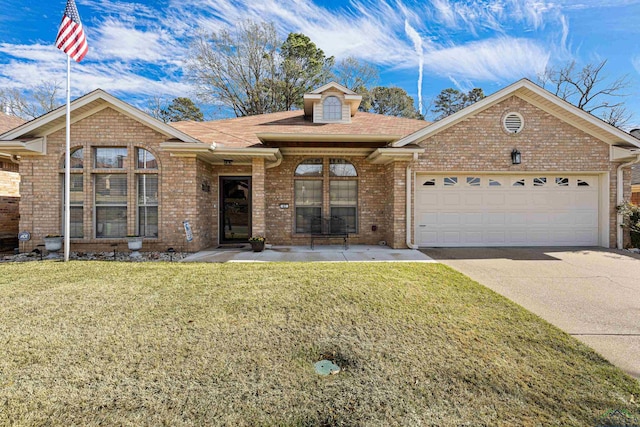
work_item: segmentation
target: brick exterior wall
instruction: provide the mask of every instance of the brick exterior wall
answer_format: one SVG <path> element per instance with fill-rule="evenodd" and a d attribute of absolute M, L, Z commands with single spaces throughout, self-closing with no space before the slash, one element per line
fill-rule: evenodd
<path fill-rule="evenodd" d="M 170 246 L 183 250 L 198 250 L 210 243 L 211 237 L 207 235 L 208 228 L 200 227 L 198 211 L 198 165 L 195 157 L 174 157 L 160 150 L 159 144 L 168 138 L 163 135 L 109 107 L 71 125 L 71 148 L 84 147 L 84 204 L 83 217 L 84 239 L 71 239 L 71 251 L 113 250 L 112 244 L 117 244 L 118 250 L 127 250 L 126 238 L 94 238 L 93 199 L 93 177 L 90 171 L 93 160 L 93 147 L 127 147 L 128 155 L 124 163 L 124 173 L 128 174 L 127 219 L 127 234 L 134 234 L 136 229 L 136 189 L 135 148 L 139 147 L 150 151 L 159 161 L 159 238 L 144 238 L 143 250 L 165 250 Z M 28 251 L 42 243 L 45 235 L 61 233 L 62 215 L 62 200 L 63 164 L 65 144 L 65 129 L 63 128 L 47 136 L 47 156 L 23 157 L 20 164 L 21 184 L 20 229 L 30 231 L 33 238 L 22 249 Z M 194 226 L 194 241 L 187 246 L 182 221 L 188 220 Z M 100 169 L 101 172 L 121 173 L 120 171 Z"/>
<path fill-rule="evenodd" d="M 610 180 L 609 204 L 610 232 L 609 246 L 615 247 L 616 233 L 615 217 L 616 207 L 616 168 L 618 164 L 609 162 L 609 145 L 541 110 L 518 97 L 513 96 L 423 141 L 419 144 L 427 150 L 414 165 L 414 172 L 495 172 L 522 173 L 545 172 L 585 172 L 609 174 Z M 508 134 L 502 126 L 502 119 L 508 112 L 518 112 L 524 117 L 524 127 L 519 134 Z M 512 165 L 510 154 L 513 148 L 517 148 L 522 154 L 522 164 Z M 625 198 L 630 196 L 630 170 L 625 173 Z"/>

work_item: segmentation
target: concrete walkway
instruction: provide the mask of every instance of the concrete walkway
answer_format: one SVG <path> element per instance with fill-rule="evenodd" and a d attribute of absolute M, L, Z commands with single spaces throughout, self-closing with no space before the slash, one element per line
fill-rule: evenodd
<path fill-rule="evenodd" d="M 640 257 L 626 252 L 591 248 L 585 249 L 565 248 L 439 248 L 422 250 L 427 255 L 457 270 L 526 308 L 590 346 L 611 362 L 636 378 L 640 378 Z"/>
<path fill-rule="evenodd" d="M 297 246 L 275 246 L 262 252 L 252 252 L 248 245 L 243 248 L 215 248 L 204 250 L 186 257 L 182 262 L 436 262 L 420 251 L 408 249 L 393 249 L 383 246 L 352 245 L 346 251 L 343 246 L 316 246 L 313 251 L 309 247 Z"/>

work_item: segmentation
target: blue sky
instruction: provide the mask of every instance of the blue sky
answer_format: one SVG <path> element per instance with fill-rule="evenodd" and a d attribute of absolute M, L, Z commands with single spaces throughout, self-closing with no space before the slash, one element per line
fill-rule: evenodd
<path fill-rule="evenodd" d="M 72 65 L 72 98 L 101 87 L 126 101 L 143 108 L 152 97 L 195 96 L 182 73 L 191 40 L 198 30 L 217 30 L 245 19 L 273 22 L 284 39 L 289 32 L 303 32 L 328 54 L 340 59 L 351 55 L 374 65 L 380 70 L 381 84 L 403 87 L 426 111 L 435 96 L 444 88 L 454 87 L 465 91 L 480 86 L 489 94 L 523 77 L 533 79 L 545 68 L 574 60 L 581 64 L 608 59 L 605 74 L 613 78 L 627 74 L 632 83 L 626 103 L 634 116 L 629 125 L 640 125 L 640 0 L 502 0 L 498 1 L 464 0 L 387 1 L 383 0 L 322 1 L 300 0 L 201 0 L 194 2 L 175 0 L 150 1 L 76 0 L 91 50 L 81 63 Z M 0 14 L 0 88 L 24 88 L 44 80 L 65 82 L 66 58 L 53 44 L 67 0 L 5 0 L 5 6 Z"/>

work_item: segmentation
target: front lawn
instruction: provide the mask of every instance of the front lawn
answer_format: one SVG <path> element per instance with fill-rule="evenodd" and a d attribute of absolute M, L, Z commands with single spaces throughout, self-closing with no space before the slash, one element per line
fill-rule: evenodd
<path fill-rule="evenodd" d="M 0 264 L 0 425 L 231 425 L 323 426 L 490 425 L 596 425 L 613 416 L 633 423 L 640 415 L 640 385 L 574 339 L 512 303 L 443 265 L 410 263 L 324 263 L 212 264 L 77 262 L 36 262 L 21 264 Z M 319 377 L 312 366 L 323 356 L 333 360 L 344 369 L 337 376 Z"/>

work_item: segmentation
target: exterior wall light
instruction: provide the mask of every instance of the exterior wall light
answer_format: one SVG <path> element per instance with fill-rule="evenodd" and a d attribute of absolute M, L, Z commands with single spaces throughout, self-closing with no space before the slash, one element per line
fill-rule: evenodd
<path fill-rule="evenodd" d="M 233 164 L 233 160 L 231 159 L 224 159 L 223 161 L 225 166 L 229 166 Z"/>
<path fill-rule="evenodd" d="M 511 156 L 512 164 L 516 165 L 521 164 L 521 152 L 515 148 L 514 148 L 511 153 Z"/>

